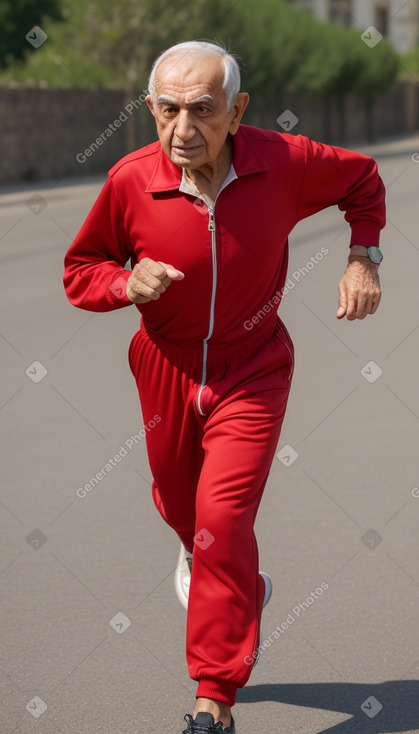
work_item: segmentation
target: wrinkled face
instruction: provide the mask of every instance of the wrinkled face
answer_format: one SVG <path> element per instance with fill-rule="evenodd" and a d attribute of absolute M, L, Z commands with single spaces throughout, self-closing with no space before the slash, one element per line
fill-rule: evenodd
<path fill-rule="evenodd" d="M 227 97 L 223 88 L 224 68 L 220 59 L 209 56 L 198 57 L 186 52 L 184 56 L 174 55 L 161 62 L 156 71 L 156 92 L 157 98 L 154 103 L 147 97 L 147 103 L 156 120 L 157 130 L 163 150 L 175 164 L 191 169 L 196 169 L 216 161 L 224 146 L 229 132 L 233 134 L 237 131 L 240 119 L 236 120 L 238 111 L 234 105 L 231 112 L 227 112 Z"/>

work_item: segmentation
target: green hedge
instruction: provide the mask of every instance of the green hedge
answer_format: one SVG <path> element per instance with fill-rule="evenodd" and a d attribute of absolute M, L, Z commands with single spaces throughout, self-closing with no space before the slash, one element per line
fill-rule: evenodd
<path fill-rule="evenodd" d="M 320 23 L 309 14 L 282 0 L 240 0 L 239 4 L 228 0 L 105 0 L 68 0 L 62 11 L 64 22 L 52 20 L 47 14 L 40 23 L 49 38 L 38 50 L 27 45 L 24 64 L 14 62 L 0 76 L 0 84 L 12 82 L 58 86 L 112 86 L 130 89 L 145 87 L 151 62 L 160 51 L 176 42 L 197 38 L 218 40 L 243 59 L 243 88 L 252 93 L 275 94 L 281 91 L 296 91 L 304 95 L 320 93 L 345 95 L 350 92 L 368 96 L 385 91 L 395 80 L 400 70 L 398 56 L 384 39 L 372 49 L 361 40 L 361 31 L 344 29 L 332 24 Z M 10 13 L 22 0 L 0 0 L 0 19 L 2 7 L 8 5 Z"/>

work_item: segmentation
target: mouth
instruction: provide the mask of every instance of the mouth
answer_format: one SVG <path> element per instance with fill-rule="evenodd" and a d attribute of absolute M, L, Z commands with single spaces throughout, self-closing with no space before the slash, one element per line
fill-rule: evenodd
<path fill-rule="evenodd" d="M 202 145 L 199 145 L 195 146 L 184 147 L 176 146 L 172 146 L 172 151 L 177 155 L 183 157 L 188 157 L 195 154 L 201 150 L 203 146 Z"/>

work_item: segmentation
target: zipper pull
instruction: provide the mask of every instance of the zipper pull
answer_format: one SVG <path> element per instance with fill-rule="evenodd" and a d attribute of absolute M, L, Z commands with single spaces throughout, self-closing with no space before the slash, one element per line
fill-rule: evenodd
<path fill-rule="evenodd" d="M 214 214 L 213 210 L 209 208 L 209 216 L 208 229 L 210 232 L 215 231 L 215 223 Z"/>

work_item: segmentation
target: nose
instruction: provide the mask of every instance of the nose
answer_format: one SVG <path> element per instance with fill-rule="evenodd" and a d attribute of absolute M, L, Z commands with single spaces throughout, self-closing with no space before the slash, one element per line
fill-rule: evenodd
<path fill-rule="evenodd" d="M 184 142 L 191 140 L 195 136 L 196 132 L 193 122 L 191 112 L 186 109 L 180 109 L 177 119 L 174 133 L 175 132 L 176 136 Z"/>

